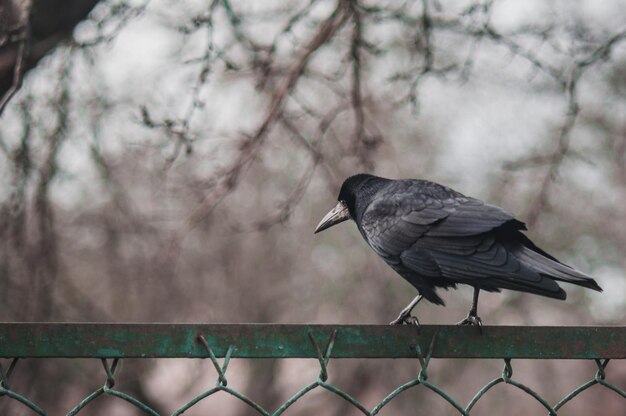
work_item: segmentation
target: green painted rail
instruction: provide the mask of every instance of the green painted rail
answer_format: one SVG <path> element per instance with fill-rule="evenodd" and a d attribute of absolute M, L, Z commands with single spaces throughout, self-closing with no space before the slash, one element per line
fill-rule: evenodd
<path fill-rule="evenodd" d="M 540 327 L 484 326 L 481 333 L 474 327 L 422 325 L 418 333 L 416 327 L 380 325 L 286 325 L 264 324 L 159 324 L 123 323 L 0 323 L 0 357 L 13 358 L 52 358 L 119 358 L 142 357 L 165 358 L 207 358 L 207 351 L 197 339 L 202 334 L 217 357 L 224 357 L 232 345 L 232 358 L 316 358 L 317 354 L 309 337 L 310 333 L 319 344 L 325 344 L 332 333 L 336 331 L 332 358 L 415 358 L 416 345 L 425 351 L 436 333 L 436 345 L 432 358 L 516 358 L 539 359 L 626 359 L 626 327 Z"/>
<path fill-rule="evenodd" d="M 36 414 L 47 416 L 47 411 L 9 385 L 18 361 L 24 358 L 93 358 L 102 362 L 104 384 L 67 409 L 67 416 L 83 415 L 93 401 L 104 395 L 112 396 L 130 403 L 144 414 L 162 416 L 148 404 L 115 388 L 119 359 L 133 358 L 208 358 L 217 375 L 216 385 L 202 391 L 190 401 L 179 404 L 170 416 L 180 416 L 208 397 L 218 394 L 227 394 L 243 402 L 256 414 L 264 416 L 280 416 L 297 401 L 315 389 L 327 390 L 343 399 L 365 416 L 375 416 L 399 395 L 410 389 L 421 388 L 444 399 L 456 415 L 470 416 L 476 404 L 499 383 L 522 391 L 540 404 L 549 415 L 556 415 L 575 398 L 591 387 L 599 385 L 626 399 L 626 391 L 609 381 L 605 371 L 610 359 L 626 359 L 626 327 L 528 327 L 500 326 L 483 328 L 450 326 L 399 326 L 377 325 L 294 325 L 250 324 L 32 323 L 0 323 L 0 358 L 12 358 L 7 368 L 0 362 L 0 399 L 10 399 L 12 404 L 26 407 Z M 266 409 L 252 398 L 230 386 L 227 379 L 228 364 L 232 358 L 316 358 L 320 369 L 317 379 L 305 385 L 276 409 Z M 330 360 L 337 358 L 413 358 L 420 363 L 414 378 L 394 388 L 369 410 L 357 399 L 328 380 Z M 596 362 L 595 374 L 587 381 L 552 404 L 536 390 L 513 377 L 513 359 L 589 359 Z M 429 379 L 428 366 L 431 358 L 498 358 L 504 361 L 502 373 L 477 389 L 472 399 L 465 405 Z"/>

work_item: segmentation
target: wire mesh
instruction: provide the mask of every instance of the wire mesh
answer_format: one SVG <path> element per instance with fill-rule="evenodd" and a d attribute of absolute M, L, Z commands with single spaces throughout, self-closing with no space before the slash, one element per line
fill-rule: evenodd
<path fill-rule="evenodd" d="M 298 330 L 305 331 L 309 343 L 310 357 L 315 358 L 319 367 L 318 378 L 303 387 L 275 409 L 266 409 L 254 399 L 228 385 L 228 366 L 238 350 L 237 342 L 229 344 L 223 353 L 216 353 L 215 346 L 211 345 L 209 333 L 198 333 L 192 342 L 203 351 L 201 357 L 209 359 L 216 374 L 215 384 L 172 411 L 171 416 L 181 416 L 207 398 L 220 394 L 227 394 L 242 402 L 257 414 L 267 416 L 279 416 L 286 412 L 291 406 L 315 389 L 323 389 L 342 399 L 363 415 L 374 416 L 400 395 L 410 389 L 423 388 L 445 400 L 450 406 L 450 414 L 469 415 L 478 403 L 497 385 L 502 384 L 521 391 L 540 404 L 549 415 L 556 415 L 563 407 L 592 386 L 598 385 L 612 391 L 626 400 L 626 391 L 607 380 L 606 370 L 611 358 L 597 358 L 593 351 L 589 351 L 586 358 L 594 361 L 597 369 L 593 377 L 567 394 L 557 402 L 552 404 L 533 388 L 514 378 L 512 357 L 503 356 L 503 369 L 501 374 L 478 389 L 469 402 L 465 404 L 447 392 L 444 386 L 436 385 L 429 380 L 429 364 L 439 348 L 444 332 L 449 331 L 449 327 L 427 327 L 428 338 L 420 331 L 416 336 L 423 341 L 412 344 L 413 358 L 418 362 L 418 371 L 414 378 L 395 388 L 371 408 L 367 408 L 364 404 L 329 380 L 331 359 L 336 359 L 335 353 L 343 326 L 334 326 L 326 333 L 320 333 L 319 328 L 329 328 L 320 325 L 315 332 L 311 326 L 299 326 Z M 125 401 L 147 415 L 162 416 L 149 405 L 129 394 L 115 388 L 118 368 L 122 357 L 109 358 L 92 356 L 102 362 L 104 384 L 86 396 L 68 412 L 68 416 L 87 414 L 90 404 L 102 396 L 110 396 Z M 0 363 L 0 397 L 18 402 L 41 416 L 47 412 L 11 385 L 11 378 L 22 358 L 12 358 L 7 368 Z M 13 338 L 15 342 L 20 342 L 19 337 L 2 331 L 0 324 L 0 356 L 6 357 L 7 340 Z M 626 349 L 625 336 L 620 349 L 612 344 L 604 351 L 610 356 L 622 358 Z M 275 340 L 276 353 L 273 358 L 283 359 L 286 338 L 278 336 Z M 366 348 L 352 354 L 352 358 L 366 357 L 370 354 Z M 236 332 L 245 333 L 246 326 L 233 326 Z M 571 358 L 572 351 L 565 349 L 561 358 Z M 271 329 L 276 336 L 275 326 L 267 325 L 260 328 L 264 330 Z M 481 334 L 475 336 L 482 337 L 491 330 L 487 326 Z M 554 358 L 555 351 L 544 351 L 548 357 Z M 246 337 L 242 335 L 242 345 L 250 346 Z M 117 355 L 124 355 L 124 348 L 116 348 Z M 111 344 L 100 346 L 105 350 L 111 350 Z M 123 336 L 116 339 L 118 344 L 125 342 Z M 65 324 L 36 324 L 41 325 L 58 325 L 56 331 Z M 596 328 L 589 327 L 588 332 L 597 333 Z M 402 330 L 417 333 L 409 327 Z M 615 332 L 626 334 L 620 327 Z M 45 358 L 45 354 L 38 354 L 36 358 Z M 569 339 L 562 339 L 562 343 L 568 343 Z M 210 330 L 210 325 L 202 328 Z M 466 342 L 473 343 L 471 338 Z"/>

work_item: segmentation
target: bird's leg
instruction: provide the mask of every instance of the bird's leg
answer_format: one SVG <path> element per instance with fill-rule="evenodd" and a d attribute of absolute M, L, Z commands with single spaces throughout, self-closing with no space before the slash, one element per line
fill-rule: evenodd
<path fill-rule="evenodd" d="M 424 297 L 420 294 L 413 299 L 401 312 L 397 318 L 389 324 L 393 325 L 398 325 L 407 324 L 419 326 L 419 322 L 417 317 L 411 315 L 411 312 L 414 308 L 421 300 Z"/>
<path fill-rule="evenodd" d="M 479 330 L 482 325 L 482 321 L 480 317 L 477 316 L 477 306 L 479 293 L 480 289 L 478 287 L 474 287 L 473 302 L 472 306 L 467 317 L 462 321 L 457 324 L 460 325 L 465 325 L 478 326 Z"/>

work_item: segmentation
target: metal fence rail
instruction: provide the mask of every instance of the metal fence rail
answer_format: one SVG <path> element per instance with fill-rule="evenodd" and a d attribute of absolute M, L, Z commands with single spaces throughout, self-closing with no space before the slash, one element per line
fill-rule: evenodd
<path fill-rule="evenodd" d="M 548 414 L 555 415 L 566 403 L 591 386 L 599 384 L 626 398 L 624 390 L 607 381 L 605 370 L 610 359 L 626 359 L 626 327 L 521 327 L 505 326 L 476 328 L 451 326 L 423 326 L 419 327 L 375 325 L 282 325 L 260 324 L 182 324 L 0 323 L 0 357 L 13 359 L 7 369 L 0 365 L 0 395 L 18 401 L 40 415 L 46 415 L 45 411 L 11 386 L 10 379 L 18 360 L 24 358 L 97 358 L 103 363 L 105 383 L 75 406 L 67 415 L 77 415 L 99 396 L 106 394 L 125 400 L 150 415 L 159 415 L 150 406 L 121 391 L 114 389 L 116 368 L 121 358 L 209 358 L 217 373 L 216 385 L 182 406 L 171 415 L 181 415 L 205 398 L 220 392 L 232 395 L 245 403 L 262 416 L 279 416 L 299 399 L 314 389 L 326 389 L 350 403 L 364 415 L 373 416 L 402 392 L 420 385 L 445 399 L 460 415 L 468 415 L 479 400 L 495 385 L 505 383 L 521 390 L 539 402 Z M 232 358 L 312 358 L 317 360 L 320 367 L 319 377 L 299 391 L 276 410 L 265 409 L 251 398 L 228 386 L 227 375 L 228 364 Z M 396 388 L 371 409 L 367 409 L 355 398 L 328 381 L 328 361 L 340 358 L 416 358 L 421 368 L 415 378 Z M 532 388 L 514 379 L 511 359 L 593 359 L 597 366 L 597 373 L 588 381 L 568 394 L 555 404 L 551 404 Z M 444 391 L 445 386 L 434 385 L 428 379 L 428 365 L 431 358 L 503 358 L 504 366 L 502 374 L 479 389 L 469 403 L 463 405 Z"/>

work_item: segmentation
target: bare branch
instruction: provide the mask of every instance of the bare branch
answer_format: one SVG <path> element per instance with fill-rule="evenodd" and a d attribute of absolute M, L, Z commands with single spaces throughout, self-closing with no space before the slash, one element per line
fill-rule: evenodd
<path fill-rule="evenodd" d="M 19 28 L 15 35 L 11 36 L 11 43 L 17 43 L 17 48 L 15 62 L 13 68 L 13 76 L 12 83 L 8 90 L 4 93 L 0 99 L 0 116 L 1 116 L 7 104 L 19 89 L 22 84 L 24 69 L 24 64 L 26 57 L 26 53 L 28 42 L 28 25 L 26 24 Z"/>
<path fill-rule="evenodd" d="M 298 81 L 313 53 L 330 40 L 347 19 L 348 15 L 345 11 L 344 2 L 340 0 L 332 13 L 322 24 L 304 48 L 302 53 L 298 60 L 294 63 L 282 82 L 276 89 L 270 100 L 269 108 L 266 115 L 254 134 L 244 138 L 240 148 L 240 155 L 230 167 L 221 175 L 220 182 L 216 187 L 195 210 L 188 220 L 189 225 L 193 227 L 208 216 L 219 202 L 225 197 L 227 193 L 235 188 L 243 170 L 253 159 L 257 151 L 261 146 L 273 123 L 282 112 L 285 100 Z"/>
<path fill-rule="evenodd" d="M 610 55 L 612 47 L 622 40 L 626 39 L 626 31 L 614 36 L 594 50 L 588 57 L 577 62 L 571 71 L 570 77 L 564 88 L 565 93 L 567 97 L 567 107 L 563 122 L 557 136 L 557 144 L 555 149 L 549 158 L 549 167 L 547 172 L 543 178 L 536 200 L 527 217 L 527 223 L 531 226 L 535 224 L 539 216 L 548 202 L 548 197 L 551 187 L 555 180 L 563 160 L 568 154 L 570 147 L 570 135 L 576 123 L 580 110 L 577 94 L 577 89 L 578 83 L 586 69 L 591 66 L 606 59 Z"/>

